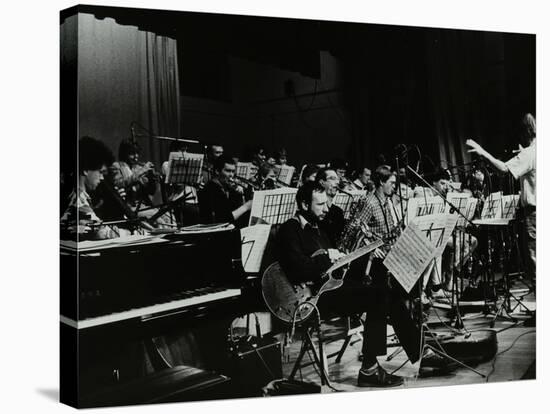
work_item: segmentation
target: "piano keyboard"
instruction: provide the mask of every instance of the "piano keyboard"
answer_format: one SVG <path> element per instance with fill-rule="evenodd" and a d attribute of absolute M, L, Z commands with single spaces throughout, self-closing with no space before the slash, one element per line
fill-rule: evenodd
<path fill-rule="evenodd" d="M 219 290 L 215 292 L 200 294 L 196 296 L 171 301 L 164 303 L 127 310 L 97 317 L 88 318 L 80 321 L 76 321 L 70 318 L 60 315 L 60 322 L 77 329 L 85 329 L 122 321 L 139 318 L 144 321 L 162 313 L 182 309 L 189 307 L 229 298 L 237 297 L 241 295 L 241 289 L 227 289 Z"/>

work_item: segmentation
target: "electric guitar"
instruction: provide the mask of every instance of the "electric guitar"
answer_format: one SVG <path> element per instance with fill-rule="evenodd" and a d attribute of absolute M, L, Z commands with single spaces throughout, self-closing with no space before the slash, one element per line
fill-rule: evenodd
<path fill-rule="evenodd" d="M 318 290 L 314 293 L 312 287 L 306 284 L 294 285 L 290 282 L 279 262 L 272 263 L 264 272 L 261 280 L 262 290 L 262 295 L 267 306 L 273 315 L 283 322 L 288 323 L 300 323 L 306 321 L 314 312 L 317 303 L 321 294 L 328 291 L 334 290 L 342 286 L 347 269 L 346 268 L 341 278 L 333 278 L 332 273 L 336 270 L 342 268 L 362 256 L 385 244 L 383 240 L 378 240 L 354 251 L 338 260 L 328 269 L 321 276 L 322 284 Z M 320 250 L 313 253 L 312 257 L 323 254 L 324 250 Z"/>

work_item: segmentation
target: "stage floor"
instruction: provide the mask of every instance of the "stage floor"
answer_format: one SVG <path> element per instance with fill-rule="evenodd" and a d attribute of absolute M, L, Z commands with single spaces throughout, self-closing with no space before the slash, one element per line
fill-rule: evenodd
<path fill-rule="evenodd" d="M 496 358 L 471 366 L 486 377 L 479 375 L 466 368 L 461 367 L 449 375 L 416 379 L 418 364 L 414 365 L 407 361 L 405 353 L 401 352 L 388 362 L 385 358 L 399 348 L 389 347 L 386 357 L 380 357 L 379 361 L 389 373 L 405 363 L 397 373 L 405 378 L 404 384 L 398 388 L 424 387 L 508 381 L 535 378 L 536 340 L 536 327 L 525 327 L 524 322 L 530 316 L 519 306 L 513 314 L 517 322 L 498 318 L 493 328 L 489 327 L 493 316 L 481 313 L 463 313 L 465 330 L 472 332 L 492 329 L 497 332 L 498 349 Z M 337 364 L 334 357 L 328 360 L 330 381 L 333 387 L 340 391 L 353 391 L 375 389 L 379 388 L 357 387 L 357 376 L 361 363 L 359 359 L 361 343 L 357 335 L 353 338 L 358 341 L 347 348 L 341 361 Z M 342 347 L 343 339 L 331 341 L 329 338 L 343 333 L 342 320 L 328 322 L 323 324 L 323 331 L 329 342 L 324 346 L 327 355 L 337 352 Z M 446 310 L 433 307 L 429 311 L 428 323 L 433 332 L 447 336 L 452 332 L 439 321 L 448 321 Z M 283 362 L 283 375 L 289 376 L 300 349 L 302 340 L 296 338 L 285 351 Z M 320 384 L 320 378 L 312 364 L 299 370 L 295 379 Z M 533 311 L 535 305 L 533 294 L 527 294 L 523 302 Z M 388 326 L 388 335 L 393 333 L 391 326 Z M 308 362 L 311 360 L 306 356 L 303 361 Z M 325 388 L 325 392 L 330 392 L 330 389 Z M 512 300 L 512 307 L 516 304 Z"/>

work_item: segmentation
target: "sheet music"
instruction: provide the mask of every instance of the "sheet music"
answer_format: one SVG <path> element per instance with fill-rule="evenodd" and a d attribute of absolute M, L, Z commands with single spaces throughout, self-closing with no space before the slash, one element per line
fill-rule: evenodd
<path fill-rule="evenodd" d="M 235 175 L 240 178 L 244 179 L 249 180 L 253 179 L 256 175 L 257 171 L 257 167 L 251 162 L 242 162 L 238 161 L 236 167 L 236 171 Z"/>
<path fill-rule="evenodd" d="M 481 215 L 481 220 L 494 219 L 498 219 L 502 218 L 502 192 L 496 192 L 491 194 L 485 201 Z"/>
<path fill-rule="evenodd" d="M 365 195 L 365 190 L 350 190 L 346 192 L 350 194 L 350 195 L 340 192 L 337 193 L 333 200 L 333 203 L 342 209 L 346 220 L 349 219 L 352 210 L 354 205 L 356 205 L 359 200 Z"/>
<path fill-rule="evenodd" d="M 435 249 L 434 245 L 430 242 L 415 224 L 411 223 L 403 232 L 386 257 L 383 262 L 384 266 L 390 271 L 406 292 L 410 291 L 424 270 L 434 256 L 433 254 Z"/>
<path fill-rule="evenodd" d="M 436 250 L 434 250 L 434 257 L 439 257 L 443 252 L 446 246 L 447 242 L 452 236 L 452 232 L 458 220 L 458 216 L 456 213 L 452 214 L 446 213 L 448 214 L 435 214 L 417 217 L 411 224 L 416 225 L 427 240 L 433 245 Z"/>
<path fill-rule="evenodd" d="M 516 217 L 516 213 L 519 206 L 519 198 L 520 198 L 519 194 L 514 194 L 510 195 L 504 195 L 502 198 L 503 211 L 502 212 L 502 218 L 509 219 L 513 219 Z"/>
<path fill-rule="evenodd" d="M 168 172 L 165 179 L 165 183 L 170 184 L 182 184 L 195 185 L 201 182 L 202 176 L 202 170 L 204 159 L 204 154 L 199 154 L 184 152 L 171 152 L 169 156 L 168 167 Z"/>
<path fill-rule="evenodd" d="M 468 218 L 468 220 L 472 220 L 475 213 L 475 209 L 477 205 L 478 200 L 470 195 L 462 193 L 447 193 L 447 199 L 460 213 Z M 468 223 L 466 219 L 459 214 L 457 225 L 459 227 L 465 227 Z"/>
<path fill-rule="evenodd" d="M 431 197 L 416 197 L 408 199 L 408 205 L 406 210 L 407 218 L 406 224 L 412 222 L 415 217 L 433 214 L 445 213 L 449 213 L 449 207 L 447 203 L 441 197 L 437 196 Z"/>
<path fill-rule="evenodd" d="M 270 224 L 257 224 L 257 225 L 246 227 L 241 229 L 241 249 L 243 266 L 246 273 L 257 273 L 260 271 L 262 260 L 269 237 L 271 226 Z"/>
<path fill-rule="evenodd" d="M 297 189 L 288 187 L 271 190 L 254 191 L 254 193 L 250 217 L 249 225 L 259 224 L 281 224 L 293 217 L 297 209 L 295 200 Z"/>
<path fill-rule="evenodd" d="M 290 185 L 291 183 L 292 178 L 295 171 L 295 167 L 287 165 L 275 165 L 274 170 L 278 180 L 281 182 L 285 183 L 286 185 Z"/>

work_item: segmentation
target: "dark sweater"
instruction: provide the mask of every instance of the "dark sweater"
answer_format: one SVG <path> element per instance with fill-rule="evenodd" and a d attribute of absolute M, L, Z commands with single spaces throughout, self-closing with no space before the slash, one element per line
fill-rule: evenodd
<path fill-rule="evenodd" d="M 318 228 L 314 228 L 308 223 L 303 229 L 301 224 L 295 217 L 282 224 L 277 236 L 278 242 L 278 251 L 279 261 L 291 283 L 295 284 L 308 281 L 319 281 L 322 273 L 332 265 L 326 250 L 332 247 L 329 239 L 322 229 Z M 320 250 L 325 250 L 323 253 L 312 257 L 312 254 Z"/>
<path fill-rule="evenodd" d="M 338 206 L 332 203 L 325 218 L 321 221 L 319 225 L 324 231 L 328 237 L 330 241 L 332 246 L 336 246 L 341 237 L 345 224 L 344 214 L 342 209 Z"/>
<path fill-rule="evenodd" d="M 221 223 L 229 222 L 234 224 L 239 228 L 245 227 L 249 219 L 249 213 L 243 214 L 238 220 L 234 220 L 232 212 L 240 206 L 243 201 L 242 196 L 235 191 L 230 190 L 226 193 L 218 182 L 210 180 L 198 194 L 200 218 L 201 222 L 206 224 Z"/>

